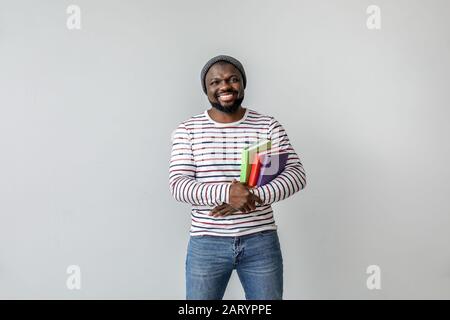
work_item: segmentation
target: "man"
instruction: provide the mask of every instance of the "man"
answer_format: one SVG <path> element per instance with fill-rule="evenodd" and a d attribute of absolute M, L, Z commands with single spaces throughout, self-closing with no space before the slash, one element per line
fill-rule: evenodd
<path fill-rule="evenodd" d="M 283 289 L 283 261 L 271 204 L 284 199 L 304 188 L 306 184 L 304 169 L 281 124 L 271 116 L 265 116 L 251 109 L 242 107 L 246 82 L 246 75 L 242 64 L 233 57 L 222 55 L 213 58 L 206 63 L 201 72 L 201 82 L 203 90 L 211 104 L 212 108 L 181 123 L 174 132 L 169 174 L 170 191 L 176 200 L 192 204 L 190 237 L 186 259 L 186 299 L 222 299 L 232 271 L 236 269 L 247 299 L 282 299 Z M 240 176 L 241 151 L 244 147 L 262 139 L 271 139 L 271 150 L 288 150 L 289 154 L 285 169 L 271 181 L 263 186 L 250 188 L 245 184 L 237 181 Z"/>

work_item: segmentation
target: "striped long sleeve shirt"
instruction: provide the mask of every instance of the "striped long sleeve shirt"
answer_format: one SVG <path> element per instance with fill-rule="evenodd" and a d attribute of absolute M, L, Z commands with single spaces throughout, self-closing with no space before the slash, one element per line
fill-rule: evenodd
<path fill-rule="evenodd" d="M 277 230 L 271 204 L 285 199 L 304 188 L 306 184 L 306 178 L 304 169 L 299 157 L 290 143 L 288 136 L 282 125 L 272 116 L 263 115 L 246 107 L 245 115 L 240 120 L 230 123 L 219 123 L 210 118 L 207 110 L 180 123 L 172 135 L 172 149 L 169 167 L 169 185 L 172 196 L 178 201 L 191 204 L 191 222 L 190 235 L 239 236 L 266 230 Z M 289 154 L 285 169 L 270 182 L 260 187 L 255 187 L 249 190 L 258 196 L 264 203 L 256 205 L 256 210 L 245 213 L 240 211 L 224 217 L 215 217 L 207 215 L 214 207 L 224 203 L 229 203 L 229 195 L 231 183 L 233 179 L 239 180 L 240 176 L 241 150 L 245 147 L 261 139 L 271 139 L 272 150 L 287 150 Z"/>

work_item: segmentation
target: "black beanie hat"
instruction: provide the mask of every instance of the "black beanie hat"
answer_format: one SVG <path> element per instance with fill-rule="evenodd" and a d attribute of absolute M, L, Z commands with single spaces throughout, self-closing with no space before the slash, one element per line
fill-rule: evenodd
<path fill-rule="evenodd" d="M 242 76 L 244 88 L 245 90 L 246 84 L 246 77 L 244 69 L 241 63 L 236 59 L 230 56 L 224 55 L 219 55 L 209 60 L 202 69 L 201 72 L 201 82 L 204 93 L 207 94 L 205 79 L 207 73 L 211 66 L 216 63 L 222 61 L 229 63 L 236 67 L 240 72 Z"/>

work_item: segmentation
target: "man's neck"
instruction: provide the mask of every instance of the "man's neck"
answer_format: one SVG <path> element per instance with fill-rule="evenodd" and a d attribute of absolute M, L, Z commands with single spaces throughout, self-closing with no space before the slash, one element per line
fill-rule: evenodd
<path fill-rule="evenodd" d="M 245 114 L 246 110 L 246 109 L 241 106 L 232 114 L 225 113 L 220 111 L 215 108 L 212 108 L 207 111 L 211 119 L 217 122 L 222 123 L 230 123 L 238 121 L 242 119 Z"/>

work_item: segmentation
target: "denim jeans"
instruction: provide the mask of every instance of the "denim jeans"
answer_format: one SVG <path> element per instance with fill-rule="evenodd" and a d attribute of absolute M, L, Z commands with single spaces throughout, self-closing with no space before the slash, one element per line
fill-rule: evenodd
<path fill-rule="evenodd" d="M 267 230 L 252 234 L 236 237 L 225 237 L 205 235 L 201 236 L 191 236 L 189 241 L 186 259 L 186 300 L 221 300 L 223 296 L 233 270 L 236 270 L 245 293 L 246 300 L 281 300 L 283 292 L 283 262 L 277 230 Z"/>

